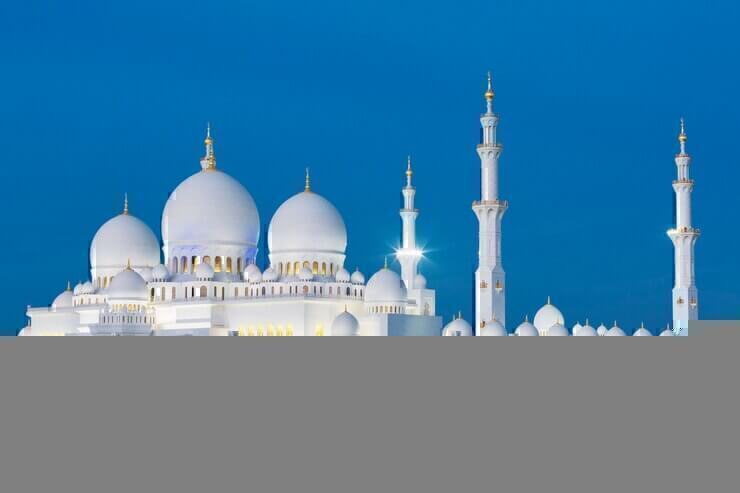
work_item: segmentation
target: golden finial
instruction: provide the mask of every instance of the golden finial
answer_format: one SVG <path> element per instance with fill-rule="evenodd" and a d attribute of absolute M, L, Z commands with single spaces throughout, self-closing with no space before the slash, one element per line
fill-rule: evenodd
<path fill-rule="evenodd" d="M 462 319 L 462 315 L 461 311 L 458 311 L 458 319 Z"/>
<path fill-rule="evenodd" d="M 306 192 L 310 192 L 311 191 L 310 182 L 310 178 L 309 169 L 308 166 L 305 170 L 305 190 Z"/>
<path fill-rule="evenodd" d="M 202 164 L 204 170 L 212 170 L 216 169 L 216 161 L 214 149 L 213 140 L 211 136 L 211 127 L 210 122 L 207 125 L 207 134 L 204 142 L 206 149 L 206 154 L 203 159 Z"/>
<path fill-rule="evenodd" d="M 406 173 L 407 177 L 411 177 L 413 173 L 411 163 L 411 157 L 409 154 L 407 157 L 407 168 Z"/>
<path fill-rule="evenodd" d="M 548 294 L 547 301 L 546 305 L 547 303 L 547 305 L 551 305 L 551 298 Z"/>
<path fill-rule="evenodd" d="M 126 271 L 127 270 L 132 270 L 131 267 L 131 263 L 130 258 L 128 258 L 127 263 Z"/>
<path fill-rule="evenodd" d="M 685 122 L 684 118 L 680 118 L 680 132 L 678 137 L 678 141 L 681 143 L 685 143 L 688 141 L 688 137 L 686 133 L 685 126 Z"/>
<path fill-rule="evenodd" d="M 129 214 L 128 201 L 128 197 L 126 192 L 124 195 L 124 204 L 123 213 L 124 215 L 128 215 Z"/>
<path fill-rule="evenodd" d="M 490 71 L 489 70 L 487 79 L 488 81 L 487 90 L 485 93 L 485 98 L 488 102 L 492 102 L 495 96 L 495 94 L 492 88 L 492 75 Z"/>

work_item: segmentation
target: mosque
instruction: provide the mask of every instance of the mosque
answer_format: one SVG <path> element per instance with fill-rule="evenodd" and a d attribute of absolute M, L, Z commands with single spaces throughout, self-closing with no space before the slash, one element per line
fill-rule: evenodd
<path fill-rule="evenodd" d="M 269 263 L 261 268 L 256 263 L 261 224 L 258 209 L 247 188 L 218 167 L 209 126 L 200 170 L 180 183 L 169 197 L 162 214 L 161 229 L 162 243 L 148 226 L 130 212 L 126 198 L 122 212 L 104 223 L 92 238 L 89 254 L 90 279 L 64 289 L 48 307 L 27 307 L 27 325 L 18 332 L 22 336 L 115 336 L 130 335 L 183 336 L 187 335 L 262 336 L 627 336 L 616 323 L 610 328 L 577 323 L 569 330 L 562 314 L 548 299 L 530 322 L 527 318 L 511 331 L 506 322 L 506 280 L 501 254 L 502 220 L 509 204 L 499 196 L 498 165 L 503 148 L 496 136 L 499 117 L 493 110 L 494 95 L 490 74 L 485 95 L 486 111 L 481 117 L 482 141 L 476 148 L 481 164 L 481 195 L 471 206 L 479 222 L 478 268 L 475 273 L 475 317 L 474 326 L 458 316 L 445 326 L 435 307 L 436 296 L 419 270 L 422 253 L 416 242 L 415 190 L 410 157 L 406 166 L 403 195 L 401 247 L 395 252 L 401 268 L 399 273 L 385 266 L 368 278 L 359 269 L 351 273 L 345 266 L 348 237 L 343 217 L 333 204 L 312 188 L 307 169 L 304 189 L 284 202 L 270 220 L 267 238 Z M 675 278 L 672 327 L 659 334 L 664 337 L 687 331 L 688 321 L 698 319 L 698 300 L 694 271 L 694 247 L 700 231 L 691 224 L 691 194 L 694 182 L 689 177 L 690 157 L 686 150 L 687 137 L 682 120 L 676 157 L 677 178 L 673 183 L 676 199 L 676 228 L 667 231 L 675 250 Z M 641 326 L 631 335 L 650 336 L 651 332 Z"/>

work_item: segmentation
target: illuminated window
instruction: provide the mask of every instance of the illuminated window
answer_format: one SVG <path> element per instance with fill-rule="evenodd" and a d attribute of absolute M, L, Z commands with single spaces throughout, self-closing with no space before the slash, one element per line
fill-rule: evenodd
<path fill-rule="evenodd" d="M 200 297 L 202 298 L 206 298 L 207 296 L 207 290 L 206 286 L 201 286 L 200 289 Z"/>
<path fill-rule="evenodd" d="M 242 272 L 242 260 L 240 256 L 237 260 L 237 272 L 240 273 Z"/>
<path fill-rule="evenodd" d="M 254 336 L 254 331 L 253 327 L 250 326 L 248 329 L 247 334 L 249 337 Z"/>
<path fill-rule="evenodd" d="M 172 300 L 175 300 L 176 298 L 176 287 L 173 286 L 171 290 L 171 296 Z"/>
<path fill-rule="evenodd" d="M 201 264 L 200 263 L 200 258 L 197 256 L 193 256 L 191 260 L 191 271 L 194 272 L 195 272 L 197 265 Z"/>
<path fill-rule="evenodd" d="M 290 276 L 291 274 L 292 276 L 292 264 L 289 262 L 287 262 L 285 267 L 286 269 L 286 275 Z"/>
<path fill-rule="evenodd" d="M 321 273 L 322 275 L 326 275 L 327 273 L 327 266 L 325 262 L 323 262 L 322 265 L 321 269 Z"/>
<path fill-rule="evenodd" d="M 294 271 L 295 275 L 299 275 L 298 274 L 300 270 L 300 264 L 299 262 L 295 262 L 294 265 Z"/>
<path fill-rule="evenodd" d="M 315 330 L 315 336 L 323 336 L 324 334 L 323 326 L 319 325 L 318 325 Z"/>
<path fill-rule="evenodd" d="M 182 258 L 181 256 L 181 272 L 186 273 L 187 271 L 188 264 L 187 263 L 187 258 L 183 256 Z"/>
<path fill-rule="evenodd" d="M 319 263 L 316 261 L 314 261 L 312 267 L 312 271 L 314 275 L 318 275 L 319 271 Z"/>
<path fill-rule="evenodd" d="M 222 270 L 222 257 L 220 256 L 216 256 L 215 259 L 215 266 L 214 271 L 217 272 L 221 272 Z"/>
<path fill-rule="evenodd" d="M 211 265 L 211 257 L 209 256 L 204 256 L 202 260 L 203 263 Z"/>
<path fill-rule="evenodd" d="M 303 267 L 310 269 L 310 265 L 309 261 L 304 261 L 303 263 Z"/>
<path fill-rule="evenodd" d="M 288 325 L 286 331 L 286 335 L 289 336 L 293 336 L 293 330 L 292 326 Z"/>
<path fill-rule="evenodd" d="M 229 256 L 226 260 L 226 271 L 227 273 L 231 273 L 232 271 L 232 258 L 230 257 Z"/>

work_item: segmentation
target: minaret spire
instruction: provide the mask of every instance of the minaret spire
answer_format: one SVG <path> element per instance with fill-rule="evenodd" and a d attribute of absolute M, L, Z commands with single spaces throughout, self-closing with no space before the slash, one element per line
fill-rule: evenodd
<path fill-rule="evenodd" d="M 211 127 L 210 122 L 207 125 L 207 133 L 206 137 L 204 141 L 206 151 L 205 155 L 201 161 L 201 165 L 204 170 L 216 170 L 216 161 L 214 149 L 213 140 L 211 136 Z"/>
<path fill-rule="evenodd" d="M 678 137 L 679 147 L 679 153 L 675 157 L 675 162 L 677 169 L 677 179 L 673 181 L 676 208 L 676 227 L 667 232 L 674 245 L 674 286 L 672 294 L 673 327 L 675 331 L 685 334 L 689 321 L 698 319 L 698 293 L 695 281 L 695 269 L 694 250 L 700 231 L 692 226 L 692 219 L 691 194 L 695 183 L 689 176 L 691 158 L 686 148 L 688 140 L 685 122 L 683 117 L 680 121 L 680 129 Z"/>
<path fill-rule="evenodd" d="M 505 326 L 505 274 L 502 263 L 501 246 L 502 233 L 501 228 L 502 219 L 509 203 L 500 199 L 498 187 L 499 183 L 498 176 L 499 159 L 503 148 L 498 142 L 496 133 L 499 117 L 493 112 L 493 102 L 495 95 L 492 83 L 492 78 L 489 71 L 487 81 L 487 89 L 484 95 L 486 102 L 486 111 L 480 118 L 482 129 L 482 142 L 476 147 L 481 163 L 481 198 L 473 203 L 473 210 L 479 222 L 479 232 L 478 267 L 476 271 L 475 299 L 476 327 L 481 328 L 488 322 L 495 319 Z"/>
<path fill-rule="evenodd" d="M 305 192 L 309 192 L 311 191 L 310 178 L 309 167 L 305 168 Z"/>
<path fill-rule="evenodd" d="M 128 216 L 129 212 L 128 196 L 126 192 L 124 195 L 124 203 L 123 214 Z"/>

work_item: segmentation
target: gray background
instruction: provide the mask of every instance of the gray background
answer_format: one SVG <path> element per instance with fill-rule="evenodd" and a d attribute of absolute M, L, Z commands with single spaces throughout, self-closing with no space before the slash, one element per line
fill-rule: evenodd
<path fill-rule="evenodd" d="M 130 338 L 0 339 L 0 492 L 245 492 L 491 492 L 584 492 L 735 491 L 739 489 L 738 337 L 690 338 L 260 338 Z"/>

